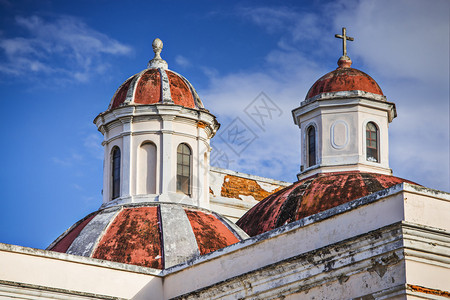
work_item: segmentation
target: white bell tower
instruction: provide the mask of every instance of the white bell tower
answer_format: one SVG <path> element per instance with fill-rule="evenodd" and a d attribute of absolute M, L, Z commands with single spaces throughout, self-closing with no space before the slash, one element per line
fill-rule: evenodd
<path fill-rule="evenodd" d="M 341 35 L 335 36 L 343 39 L 343 55 L 338 62 L 338 68 L 320 78 L 310 89 L 304 101 L 301 102 L 300 106 L 292 111 L 295 124 L 301 128 L 302 132 L 301 139 L 302 143 L 301 170 L 297 176 L 299 180 L 319 173 L 331 172 L 354 171 L 372 172 L 391 175 L 392 171 L 389 167 L 388 125 L 396 116 L 395 104 L 387 101 L 377 83 L 367 74 L 351 67 L 352 62 L 347 55 L 346 46 L 347 39 L 353 42 L 353 38 L 346 36 L 346 31 L 344 27 Z"/>

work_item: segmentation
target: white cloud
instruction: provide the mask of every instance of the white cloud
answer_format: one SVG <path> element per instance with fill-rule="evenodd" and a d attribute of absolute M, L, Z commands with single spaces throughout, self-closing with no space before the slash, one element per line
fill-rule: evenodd
<path fill-rule="evenodd" d="M 269 7 L 241 7 L 238 11 L 242 17 L 250 20 L 254 23 L 265 28 L 268 32 L 273 33 L 280 30 L 283 30 L 287 27 L 291 26 L 293 22 L 297 19 L 297 13 L 296 13 L 289 9 L 284 7 L 271 8 Z"/>
<path fill-rule="evenodd" d="M 340 1 L 341 7 L 334 17 L 334 23 L 337 28 L 344 25 L 349 27 L 351 34 L 356 37 L 352 50 L 357 57 L 362 59 L 374 70 L 383 76 L 393 79 L 405 78 L 418 80 L 429 83 L 448 84 L 449 48 L 449 38 L 450 34 L 449 19 L 450 2 L 446 0 L 426 1 L 396 0 L 398 1 L 381 0 L 379 1 Z"/>
<path fill-rule="evenodd" d="M 16 25 L 27 31 L 27 36 L 4 38 L 0 38 L 0 48 L 4 54 L 0 59 L 0 72 L 6 73 L 10 75 L 19 75 L 32 73 L 38 75 L 53 75 L 67 80 L 84 81 L 96 73 L 105 72 L 108 66 L 102 59 L 103 54 L 114 55 L 124 55 L 131 52 L 131 48 L 89 27 L 83 22 L 75 17 L 63 16 L 50 20 L 35 16 L 29 17 L 15 17 Z"/>
<path fill-rule="evenodd" d="M 51 160 L 56 164 L 65 167 L 70 167 L 75 165 L 78 163 L 83 161 L 83 156 L 75 152 L 72 152 L 71 154 L 64 157 L 52 157 Z"/>
<path fill-rule="evenodd" d="M 177 55 L 175 58 L 175 61 L 180 67 L 185 68 L 189 67 L 191 64 L 189 60 L 185 57 L 181 55 Z"/>
<path fill-rule="evenodd" d="M 334 33 L 339 33 L 342 26 L 347 26 L 348 33 L 356 38 L 349 48 L 349 54 L 353 60 L 355 69 L 365 64 L 364 71 L 373 76 L 381 86 L 389 100 L 396 103 L 399 116 L 390 126 L 390 161 L 395 175 L 415 181 L 429 187 L 449 191 L 449 86 L 449 48 L 449 2 L 437 1 L 430 5 L 428 1 L 343 1 L 325 5 L 316 15 L 286 9 L 261 7 L 240 9 L 239 16 L 262 27 L 270 33 L 279 35 L 278 45 L 267 52 L 267 66 L 263 71 L 238 73 L 223 75 L 216 72 L 210 73 L 209 87 L 199 92 L 207 108 L 217 115 L 223 130 L 237 117 L 241 118 L 258 136 L 240 156 L 232 152 L 219 137 L 220 131 L 213 141 L 214 146 L 229 155 L 232 162 L 229 168 L 283 180 L 294 180 L 300 164 L 300 131 L 293 123 L 290 111 L 298 106 L 315 80 L 330 70 L 324 68 L 323 60 L 333 55 L 338 59 L 341 54 L 339 42 L 334 38 Z M 245 108 L 262 90 L 281 107 L 283 114 L 281 118 L 272 120 L 263 132 L 244 113 Z M 323 18 L 329 18 L 332 22 L 322 22 Z"/>

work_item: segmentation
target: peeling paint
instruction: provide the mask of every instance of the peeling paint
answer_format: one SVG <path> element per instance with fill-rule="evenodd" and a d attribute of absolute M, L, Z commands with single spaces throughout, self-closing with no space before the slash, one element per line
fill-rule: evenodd
<path fill-rule="evenodd" d="M 407 284 L 408 289 L 412 290 L 413 291 L 427 294 L 443 296 L 444 297 L 450 298 L 450 292 L 448 291 L 443 291 L 435 289 L 432 289 L 420 286 L 415 285 Z"/>
<path fill-rule="evenodd" d="M 268 196 L 273 192 L 277 192 L 283 188 L 281 187 L 276 188 L 271 191 L 267 191 L 266 189 L 262 188 L 260 184 L 256 180 L 244 178 L 236 176 L 230 175 L 226 175 L 223 182 L 221 192 L 221 196 L 224 197 L 245 200 L 245 196 L 249 196 L 253 197 L 256 201 L 260 201 Z"/>

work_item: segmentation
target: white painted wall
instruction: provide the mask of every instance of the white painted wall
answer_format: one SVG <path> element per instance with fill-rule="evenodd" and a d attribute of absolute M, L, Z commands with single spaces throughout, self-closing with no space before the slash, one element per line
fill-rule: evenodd
<path fill-rule="evenodd" d="M 177 202 L 198 205 L 209 209 L 209 176 L 205 175 L 209 173 L 209 153 L 211 149 L 209 145 L 209 140 L 215 133 L 219 126 L 214 116 L 206 112 L 175 105 L 157 104 L 159 105 L 143 105 L 122 107 L 99 115 L 94 121 L 104 136 L 103 144 L 105 151 L 103 202 L 103 206 L 132 202 L 153 201 L 160 201 Z M 192 151 L 191 172 L 191 195 L 189 196 L 176 191 L 177 148 L 180 143 L 186 143 Z M 115 145 L 121 149 L 121 190 L 119 199 L 111 199 L 111 150 Z"/>
<path fill-rule="evenodd" d="M 0 244 L 0 298 L 9 299 L 13 298 L 26 299 L 49 299 L 54 297 L 58 299 L 91 299 L 95 297 L 83 296 L 84 293 L 129 299 L 148 299 L 149 295 L 155 299 L 163 299 L 162 278 L 158 275 L 158 270 L 116 263 L 59 253 L 9 245 Z M 20 284 L 19 286 L 5 285 L 2 281 Z M 28 290 L 20 285 L 28 286 Z M 56 292 L 49 289 L 57 289 Z M 143 292 L 147 296 L 141 296 Z"/>

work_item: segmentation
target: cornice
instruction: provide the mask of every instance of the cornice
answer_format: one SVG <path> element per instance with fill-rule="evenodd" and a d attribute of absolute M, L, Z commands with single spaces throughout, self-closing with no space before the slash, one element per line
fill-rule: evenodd
<path fill-rule="evenodd" d="M 216 133 L 220 126 L 214 115 L 205 110 L 187 108 L 179 105 L 165 104 L 155 104 L 151 105 L 129 105 L 106 111 L 98 115 L 94 120 L 95 123 L 99 131 L 103 133 L 114 126 L 113 124 L 119 122 L 123 124 L 130 122 L 140 122 L 159 118 L 161 120 L 178 120 L 180 121 L 184 119 L 186 123 L 196 123 L 200 122 L 204 124 L 208 127 L 211 137 Z"/>

